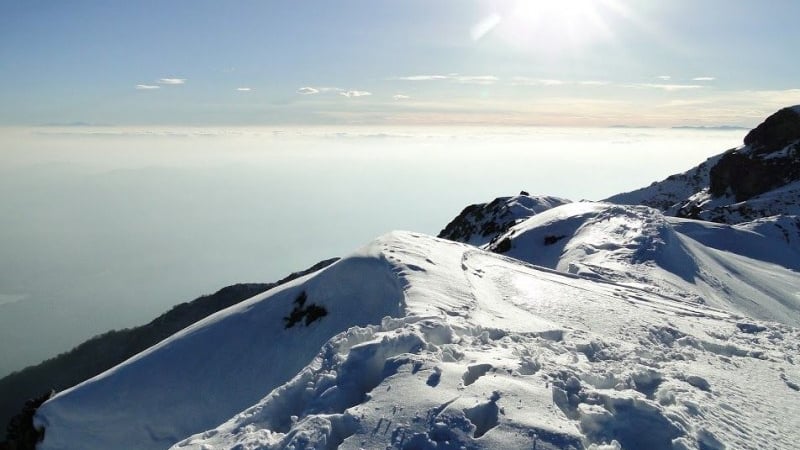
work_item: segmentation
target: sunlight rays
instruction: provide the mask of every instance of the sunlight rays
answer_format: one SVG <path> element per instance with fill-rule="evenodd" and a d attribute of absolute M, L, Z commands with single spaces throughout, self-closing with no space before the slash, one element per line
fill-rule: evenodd
<path fill-rule="evenodd" d="M 635 15 L 619 0 L 563 0 L 556 2 L 545 0 L 511 0 L 491 2 L 491 6 L 496 11 L 488 15 L 470 30 L 473 40 L 477 41 L 492 33 L 510 45 L 546 54 L 559 54 L 565 51 L 578 51 L 592 46 L 598 43 L 614 39 L 614 22 L 621 20 L 636 21 Z"/>

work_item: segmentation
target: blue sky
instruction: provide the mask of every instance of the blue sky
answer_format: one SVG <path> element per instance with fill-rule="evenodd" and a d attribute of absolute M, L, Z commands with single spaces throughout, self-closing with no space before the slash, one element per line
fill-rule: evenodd
<path fill-rule="evenodd" d="M 793 0 L 739 1 L 547 0 L 265 1 L 79 1 L 1 0 L 0 15 L 0 125 L 30 125 L 79 123 L 124 125 L 567 125 L 571 126 L 638 125 L 753 125 L 781 106 L 800 103 L 800 61 L 795 55 L 800 44 L 800 2 Z"/>

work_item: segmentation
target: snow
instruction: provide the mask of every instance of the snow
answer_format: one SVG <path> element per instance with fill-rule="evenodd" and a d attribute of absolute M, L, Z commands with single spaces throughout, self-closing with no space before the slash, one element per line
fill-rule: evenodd
<path fill-rule="evenodd" d="M 104 374 L 55 397 L 40 408 L 35 421 L 47 427 L 42 449 L 172 448 L 177 449 L 356 449 L 365 448 L 430 449 L 718 449 L 794 448 L 800 437 L 800 370 L 798 366 L 800 330 L 781 322 L 757 320 L 674 294 L 691 284 L 689 263 L 724 279 L 716 270 L 741 271 L 760 293 L 752 302 L 773 298 L 761 291 L 769 282 L 772 296 L 796 295 L 798 284 L 779 254 L 764 262 L 751 242 L 730 249 L 710 236 L 717 231 L 760 242 L 780 241 L 752 230 L 669 220 L 651 209 L 580 202 L 545 211 L 512 228 L 512 253 L 535 263 L 548 262 L 550 269 L 467 245 L 409 232 L 394 232 L 378 238 L 360 251 L 320 271 L 216 314 Z M 317 320 L 284 329 L 284 320 L 303 291 L 308 295 L 304 305 L 317 304 L 328 312 Z M 530 251 L 544 229 L 566 234 L 552 245 L 564 247 L 564 262 L 551 250 L 539 256 Z M 640 266 L 647 266 L 627 278 L 619 274 Z M 644 281 L 664 277 L 655 289 Z"/>
<path fill-rule="evenodd" d="M 763 161 L 768 165 L 793 165 L 799 150 L 800 141 L 796 140 L 781 148 L 765 150 L 759 146 L 744 145 L 710 158 L 701 164 L 683 173 L 672 175 L 665 179 L 640 189 L 615 195 L 604 200 L 613 203 L 627 205 L 644 205 L 656 208 L 671 216 L 686 216 L 708 221 L 736 224 L 774 215 L 800 215 L 800 181 L 791 181 L 791 176 L 767 191 L 737 203 L 730 186 L 725 193 L 714 196 L 710 191 L 712 169 L 724 158 L 734 153 L 753 159 Z"/>
<path fill-rule="evenodd" d="M 608 202 L 626 205 L 644 204 L 665 211 L 669 211 L 673 215 L 685 200 L 709 185 L 710 181 L 710 169 L 716 165 L 724 155 L 724 153 L 712 157 L 695 167 L 683 173 L 673 175 L 659 182 L 654 182 L 649 186 L 629 192 L 618 194 L 603 200 Z M 734 150 L 739 151 L 745 147 L 740 147 Z"/>
<path fill-rule="evenodd" d="M 749 226 L 730 226 L 665 216 L 657 210 L 643 206 L 627 206 L 588 202 L 580 202 L 553 208 L 516 225 L 486 248 L 497 251 L 507 249 L 503 254 L 534 264 L 565 272 L 651 289 L 661 294 L 765 320 L 777 321 L 800 327 L 800 297 L 795 286 L 800 286 L 800 254 L 797 247 L 788 246 L 785 240 L 751 231 Z"/>
<path fill-rule="evenodd" d="M 398 315 L 402 309 L 402 291 L 385 260 L 376 255 L 358 253 L 313 277 L 304 277 L 210 316 L 120 365 L 74 388 L 63 392 L 41 409 L 41 422 L 47 429 L 47 441 L 42 448 L 74 448 L 78 441 L 81 448 L 165 448 L 183 437 L 214 426 L 252 404 L 268 392 L 289 380 L 309 362 L 330 337 L 352 326 L 379 322 L 385 315 Z M 299 325 L 286 330 L 283 318 L 289 315 L 300 292 L 306 292 L 310 302 L 327 308 L 328 316 L 308 327 Z M 343 309 L 335 306 L 341 297 L 358 304 L 357 308 Z"/>

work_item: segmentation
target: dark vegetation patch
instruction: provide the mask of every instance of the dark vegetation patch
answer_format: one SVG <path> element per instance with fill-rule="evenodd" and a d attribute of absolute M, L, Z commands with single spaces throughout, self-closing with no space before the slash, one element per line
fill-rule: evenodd
<path fill-rule="evenodd" d="M 35 427 L 33 421 L 33 417 L 39 406 L 55 394 L 51 391 L 36 398 L 26 401 L 24 406 L 21 412 L 11 418 L 6 429 L 7 433 L 6 442 L 0 444 L 0 450 L 10 449 L 19 450 L 35 450 L 37 443 L 42 441 L 44 437 L 44 429 Z"/>
<path fill-rule="evenodd" d="M 284 317 L 285 325 L 285 329 L 291 328 L 299 322 L 304 321 L 306 326 L 308 326 L 315 321 L 329 314 L 325 308 L 312 303 L 307 306 L 305 306 L 307 299 L 307 294 L 303 290 L 293 302 L 295 306 L 288 316 Z"/>

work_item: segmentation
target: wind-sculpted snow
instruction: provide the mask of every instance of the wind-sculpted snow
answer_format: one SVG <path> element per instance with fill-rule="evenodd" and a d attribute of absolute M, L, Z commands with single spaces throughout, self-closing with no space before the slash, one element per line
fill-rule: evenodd
<path fill-rule="evenodd" d="M 797 246 L 789 245 L 781 230 L 792 230 L 795 222 L 785 217 L 734 226 L 667 217 L 657 210 L 642 206 L 627 206 L 588 202 L 580 202 L 553 208 L 516 225 L 485 248 L 523 261 L 561 271 L 646 288 L 669 296 L 766 320 L 773 320 L 796 326 L 800 325 L 800 299 L 796 286 L 800 286 L 800 253 Z"/>
<path fill-rule="evenodd" d="M 47 426 L 43 448 L 164 448 L 172 438 L 176 449 L 462 449 L 736 449 L 793 448 L 800 436 L 800 382 L 798 330 L 778 323 L 753 320 L 649 290 L 550 270 L 472 247 L 413 233 L 397 232 L 379 238 L 355 257 L 347 258 L 317 274 L 218 314 L 113 370 L 51 400 L 39 411 L 38 422 Z M 282 320 L 300 291 L 330 313 L 312 324 L 285 329 Z M 261 397 L 242 407 L 230 397 L 206 393 L 261 389 Z M 184 423 L 235 409 L 215 423 L 177 437 Z M 156 425 L 173 432 L 157 439 L 145 432 Z M 214 347 L 241 357 L 220 362 Z M 195 394 L 181 400 L 169 392 L 175 387 Z M 167 412 L 160 410 L 179 400 L 190 404 Z M 257 328 L 270 339 L 259 339 L 250 327 Z M 213 342 L 197 338 L 212 333 Z"/>

